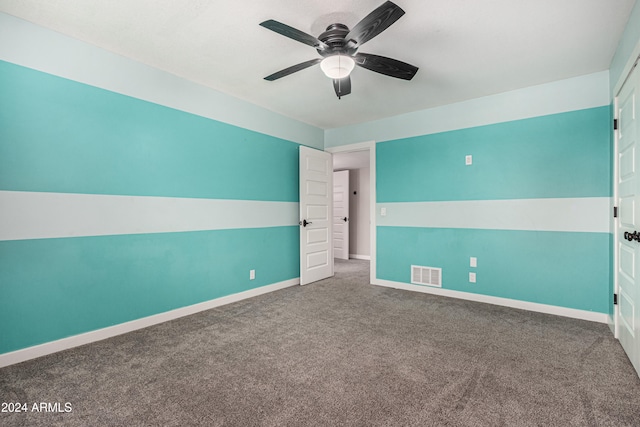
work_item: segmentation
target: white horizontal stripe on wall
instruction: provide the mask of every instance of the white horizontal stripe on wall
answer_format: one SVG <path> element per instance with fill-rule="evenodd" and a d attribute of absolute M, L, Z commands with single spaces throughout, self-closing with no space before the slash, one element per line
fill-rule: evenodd
<path fill-rule="evenodd" d="M 0 191 L 0 241 L 9 240 L 151 233 L 287 226 L 298 225 L 298 202 L 288 202 L 181 198 L 57 193 Z"/>
<path fill-rule="evenodd" d="M 578 110 L 609 105 L 609 76 L 607 70 L 596 73 L 534 86 L 409 113 L 365 123 L 325 130 L 325 148 L 358 142 L 372 140 L 379 142 L 468 128 Z"/>
<path fill-rule="evenodd" d="M 0 59 L 9 62 L 75 81 L 219 121 L 269 135 L 322 149 L 324 134 L 322 129 L 281 115 L 245 101 L 133 60 L 20 19 L 0 12 L 0 44 Z"/>
<path fill-rule="evenodd" d="M 435 228 L 458 228 L 580 232 L 610 232 L 611 197 L 595 197 L 593 198 L 558 198 L 536 199 L 492 200 L 425 202 L 377 203 L 377 225 Z M 386 216 L 381 216 L 380 211 L 386 208 Z"/>

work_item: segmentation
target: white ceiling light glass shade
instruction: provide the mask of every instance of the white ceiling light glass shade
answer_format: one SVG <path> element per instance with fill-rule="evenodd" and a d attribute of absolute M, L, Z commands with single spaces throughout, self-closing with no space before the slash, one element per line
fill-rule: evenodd
<path fill-rule="evenodd" d="M 327 77 L 334 79 L 341 79 L 349 76 L 355 65 L 355 61 L 351 57 L 342 55 L 334 55 L 325 58 L 320 62 L 320 67 Z"/>

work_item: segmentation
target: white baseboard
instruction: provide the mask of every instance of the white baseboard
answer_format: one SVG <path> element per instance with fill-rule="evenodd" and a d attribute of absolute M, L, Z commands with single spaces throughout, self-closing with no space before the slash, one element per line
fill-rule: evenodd
<path fill-rule="evenodd" d="M 349 254 L 349 258 L 352 259 L 366 260 L 370 260 L 370 256 L 368 255 L 367 255 Z"/>
<path fill-rule="evenodd" d="M 619 338 L 616 335 L 615 321 L 613 317 L 611 315 L 607 314 L 607 322 L 610 330 L 616 339 L 617 338 Z"/>
<path fill-rule="evenodd" d="M 177 309 L 93 331 L 7 353 L 0 355 L 0 368 L 68 349 L 87 344 L 147 327 L 221 306 L 300 284 L 300 278 L 295 278 L 289 280 L 257 288 Z"/>
<path fill-rule="evenodd" d="M 543 313 L 584 320 L 601 323 L 608 323 L 608 314 L 568 308 L 504 298 L 459 291 L 415 285 L 379 279 L 376 279 L 373 284 L 380 286 L 424 293 L 473 301 Z"/>

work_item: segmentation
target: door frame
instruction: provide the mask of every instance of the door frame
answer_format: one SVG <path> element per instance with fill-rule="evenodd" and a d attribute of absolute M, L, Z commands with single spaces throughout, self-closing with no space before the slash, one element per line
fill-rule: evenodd
<path fill-rule="evenodd" d="M 370 223 L 369 227 L 370 239 L 370 284 L 374 284 L 376 281 L 376 220 L 376 170 L 376 141 L 363 142 L 333 147 L 328 147 L 324 150 L 333 154 L 338 153 L 344 153 L 362 151 L 369 151 L 370 186 Z"/>
<path fill-rule="evenodd" d="M 350 171 L 347 169 L 337 171 L 333 170 L 333 197 L 334 195 L 332 216 L 333 226 L 333 234 L 332 238 L 333 250 L 333 258 L 348 260 L 350 253 L 350 223 L 351 219 L 350 208 Z M 336 215 L 336 202 L 335 198 L 336 194 L 335 188 L 338 180 L 340 185 L 344 184 L 345 177 L 346 175 L 346 184 L 341 191 L 344 198 L 342 202 L 344 208 L 343 213 L 340 217 L 344 215 L 345 221 L 335 221 Z M 336 250 L 336 237 L 337 227 L 342 227 L 343 239 L 343 244 L 341 252 Z"/>
<path fill-rule="evenodd" d="M 613 235 L 613 272 L 613 294 L 619 294 L 618 271 L 619 243 L 618 231 L 619 221 L 619 217 L 613 217 L 611 223 L 611 227 Z M 613 133 L 613 181 L 612 208 L 617 207 L 618 201 L 618 182 L 619 162 L 618 139 L 618 132 L 614 128 Z M 613 304 L 612 314 L 613 318 L 609 320 L 609 326 L 616 339 L 619 339 L 618 305 Z M 618 88 L 613 100 L 613 119 L 618 120 L 618 95 L 620 90 Z"/>

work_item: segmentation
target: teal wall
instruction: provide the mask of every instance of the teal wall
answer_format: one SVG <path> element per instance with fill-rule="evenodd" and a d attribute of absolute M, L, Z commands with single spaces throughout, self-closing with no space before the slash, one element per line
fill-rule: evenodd
<path fill-rule="evenodd" d="M 185 197 L 201 198 L 292 201 L 298 201 L 298 145 L 287 141 L 184 112 L 75 82 L 12 64 L 0 60 L 0 91 L 3 101 L 0 105 L 0 122 L 2 137 L 0 148 L 0 190 Z"/>
<path fill-rule="evenodd" d="M 601 107 L 409 138 L 377 144 L 377 202 L 397 202 L 506 199 L 610 196 L 611 153 L 609 141 L 609 106 Z M 468 154 L 473 156 L 473 167 L 466 166 L 464 160 Z"/>
<path fill-rule="evenodd" d="M 127 195 L 135 199 L 149 197 L 257 201 L 289 203 L 298 201 L 298 143 L 289 141 L 0 61 L 0 192 L 53 193 L 84 195 Z M 247 223 L 246 228 L 132 234 L 75 236 L 73 230 L 63 237 L 0 241 L 0 322 L 3 326 L 0 354 L 299 277 L 297 225 L 270 227 Z M 611 142 L 609 132 L 610 107 L 599 107 L 393 140 L 377 144 L 377 203 L 436 202 L 530 198 L 610 197 L 611 192 Z M 380 226 L 377 231 L 377 278 L 408 283 L 410 264 L 443 267 L 443 288 L 598 312 L 608 312 L 611 277 L 609 233 L 467 229 L 461 224 L 455 228 Z M 467 280 L 469 255 L 479 258 L 478 282 L 472 286 Z M 474 167 L 463 166 L 466 154 L 474 155 Z M 105 226 L 127 219 L 104 217 Z M 257 269 L 256 281 L 249 281 L 248 269 Z M 52 206 L 42 205 L 36 208 L 46 211 Z"/>
<path fill-rule="evenodd" d="M 527 224 L 527 217 L 521 222 L 528 227 L 521 230 L 471 229 L 461 220 L 452 228 L 402 226 L 402 222 L 429 222 L 428 217 L 393 220 L 394 206 L 410 203 L 460 202 L 460 209 L 469 209 L 464 201 L 532 199 L 534 207 L 537 199 L 569 200 L 583 198 L 602 198 L 606 201 L 611 196 L 612 156 L 609 119 L 610 106 L 575 111 L 378 143 L 376 149 L 377 171 L 377 203 L 386 203 L 388 214 L 383 220 L 394 222 L 392 226 L 377 226 L 377 278 L 388 281 L 410 283 L 411 264 L 442 268 L 443 288 L 600 313 L 610 313 L 609 294 L 611 290 L 611 235 L 601 229 L 578 232 L 571 230 L 545 230 L 545 224 Z M 498 209 L 490 212 L 476 212 L 475 218 L 490 214 L 492 223 L 505 212 Z M 478 257 L 478 268 L 469 268 L 470 256 Z M 469 283 L 468 272 L 477 272 L 477 283 Z M 473 165 L 465 166 L 465 155 L 473 155 Z M 414 215 L 425 215 L 425 209 Z M 509 209 L 509 203 L 500 206 Z"/>
<path fill-rule="evenodd" d="M 135 211 L 138 200 L 158 195 L 159 210 L 172 205 L 174 198 L 223 199 L 276 202 L 287 206 L 298 201 L 298 143 L 270 136 L 0 61 L 0 192 L 22 192 L 25 198 L 45 192 L 72 193 L 85 203 L 91 203 L 90 195 L 126 195 L 127 210 Z M 0 353 L 9 352 L 255 288 L 299 277 L 298 254 L 299 231 L 297 225 L 264 227 L 247 223 L 246 228 L 77 237 L 72 229 L 64 237 L 0 241 Z M 128 219 L 106 214 L 95 219 L 94 228 L 111 229 Z M 33 206 L 40 214 L 59 215 L 56 206 L 42 204 Z M 256 280 L 249 281 L 249 269 L 256 269 Z M 150 223 L 159 219 L 148 213 Z M 28 219 L 30 210 L 21 213 Z"/>
<path fill-rule="evenodd" d="M 377 273 L 379 278 L 399 282 L 410 283 L 410 265 L 422 265 L 442 268 L 443 289 L 447 289 L 602 313 L 608 313 L 609 309 L 609 251 L 610 237 L 608 233 L 549 232 L 536 231 L 399 227 L 377 227 L 378 258 Z M 477 283 L 468 283 L 468 272 L 476 272 Z M 478 258 L 478 267 L 469 268 L 469 260 L 472 256 Z"/>
<path fill-rule="evenodd" d="M 298 226 L 189 232 L 24 240 L 0 242 L 0 322 L 2 334 L 0 352 L 6 352 L 106 327 L 293 278 L 299 277 L 298 256 Z M 249 281 L 248 269 L 257 269 L 256 280 Z"/>

